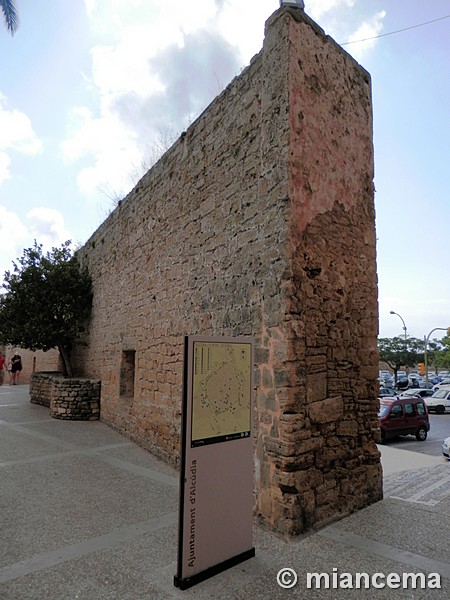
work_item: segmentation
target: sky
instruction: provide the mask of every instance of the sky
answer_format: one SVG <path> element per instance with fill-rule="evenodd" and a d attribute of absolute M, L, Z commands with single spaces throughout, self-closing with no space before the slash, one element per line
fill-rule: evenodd
<path fill-rule="evenodd" d="M 83 245 L 113 208 L 115 200 L 129 192 L 145 171 L 177 138 L 262 48 L 265 22 L 279 6 L 279 0 L 81 0 L 72 3 L 65 0 L 16 0 L 21 24 L 13 37 L 0 22 L 0 264 L 0 284 L 5 271 L 13 269 L 13 263 L 35 239 L 49 249 L 69 239 Z M 404 321 L 408 335 L 422 339 L 436 327 L 450 327 L 450 110 L 450 17 L 450 0 L 305 0 L 305 11 L 372 75 L 374 126 L 377 250 L 380 337 L 403 335 Z M 443 337 L 444 331 L 435 331 L 430 339 Z"/>

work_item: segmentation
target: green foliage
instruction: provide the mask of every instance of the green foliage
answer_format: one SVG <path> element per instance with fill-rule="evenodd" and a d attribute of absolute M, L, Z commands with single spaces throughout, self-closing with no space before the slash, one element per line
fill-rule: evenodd
<path fill-rule="evenodd" d="M 424 355 L 424 341 L 416 338 L 409 338 L 405 341 L 404 337 L 395 337 L 393 338 L 379 338 L 378 343 L 378 347 L 381 361 L 385 362 L 394 372 L 396 380 L 398 370 L 403 367 L 415 367 L 418 363 L 423 361 Z M 440 340 L 435 339 L 428 342 L 427 353 L 428 367 L 436 372 L 440 369 L 450 369 L 450 335 Z"/>
<path fill-rule="evenodd" d="M 450 369 L 450 336 L 447 336 L 440 340 L 435 339 L 429 342 L 427 351 L 428 363 L 436 372 L 440 369 Z"/>
<path fill-rule="evenodd" d="M 4 293 L 0 297 L 0 342 L 32 350 L 48 350 L 56 347 L 60 352 L 67 374 L 72 375 L 72 368 L 70 362 L 70 352 L 74 343 L 90 315 L 92 300 L 91 279 L 86 269 L 81 269 L 76 256 L 70 250 L 71 241 L 66 241 L 61 248 L 53 248 L 51 252 L 43 253 L 42 246 L 35 243 L 33 248 L 24 249 L 22 257 L 14 265 L 14 271 L 5 273 Z"/>
<path fill-rule="evenodd" d="M 396 375 L 398 370 L 402 367 L 413 367 L 423 359 L 424 343 L 422 340 L 415 338 L 409 338 L 405 339 L 401 337 L 395 337 L 393 338 L 379 338 L 378 343 L 378 347 L 381 361 L 386 362 Z"/>
<path fill-rule="evenodd" d="M 0 7 L 3 13 L 6 26 L 9 32 L 13 35 L 16 31 L 18 27 L 19 23 L 19 19 L 18 14 L 14 0 L 0 0 Z"/>

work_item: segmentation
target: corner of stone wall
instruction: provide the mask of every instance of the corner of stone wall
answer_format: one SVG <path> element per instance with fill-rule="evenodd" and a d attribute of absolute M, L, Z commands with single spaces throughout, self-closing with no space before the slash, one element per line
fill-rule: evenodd
<path fill-rule="evenodd" d="M 52 396 L 53 382 L 55 378 L 63 378 L 63 373 L 59 371 L 50 371 L 46 372 L 34 372 L 31 377 L 30 386 L 30 403 L 41 405 L 50 408 Z"/>
<path fill-rule="evenodd" d="M 266 31 L 270 36 L 289 41 L 285 62 L 288 66 L 290 152 L 287 159 L 289 178 L 289 235 L 285 245 L 288 253 L 283 279 L 279 282 L 285 303 L 284 319 L 276 326 L 263 329 L 258 364 L 258 402 L 259 418 L 256 446 L 257 513 L 271 529 L 292 536 L 316 529 L 382 498 L 382 474 L 379 451 L 376 446 L 377 400 L 375 390 L 378 362 L 376 354 L 377 306 L 374 204 L 373 199 L 373 162 L 370 79 L 362 68 L 301 11 L 281 8 L 268 22 Z M 268 68 L 280 59 L 277 54 Z M 272 104 L 265 105 L 271 116 Z M 265 141 L 273 145 L 268 135 Z"/>

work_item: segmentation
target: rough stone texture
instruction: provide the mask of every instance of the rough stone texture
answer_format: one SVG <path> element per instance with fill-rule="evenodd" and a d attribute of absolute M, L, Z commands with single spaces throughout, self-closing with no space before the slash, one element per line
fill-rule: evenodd
<path fill-rule="evenodd" d="M 30 384 L 30 403 L 41 405 L 50 408 L 54 387 L 53 383 L 56 378 L 62 378 L 63 376 L 62 372 L 53 371 L 55 372 L 51 372 L 33 373 Z"/>
<path fill-rule="evenodd" d="M 55 372 L 51 373 L 34 373 L 31 380 L 30 391 L 30 402 L 50 407 L 50 416 L 55 419 L 74 420 L 98 420 L 100 416 L 100 399 L 101 381 L 75 378 L 66 378 L 60 373 Z"/>
<path fill-rule="evenodd" d="M 255 476 L 257 514 L 274 530 L 293 535 L 313 529 L 382 498 L 380 455 L 374 442 L 378 434 L 377 404 L 377 331 L 378 323 L 373 186 L 373 160 L 370 76 L 299 9 L 281 8 L 268 20 L 264 48 L 138 184 L 79 252 L 93 276 L 94 300 L 92 323 L 75 365 L 84 375 L 102 379 L 102 419 L 175 465 L 179 458 L 183 339 L 184 334 L 253 335 L 256 340 Z"/>

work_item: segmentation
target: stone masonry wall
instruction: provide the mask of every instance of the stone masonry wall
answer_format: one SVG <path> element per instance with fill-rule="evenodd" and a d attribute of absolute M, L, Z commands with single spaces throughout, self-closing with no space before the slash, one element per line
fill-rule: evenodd
<path fill-rule="evenodd" d="M 271 359 L 263 366 L 266 384 L 260 387 L 260 405 L 267 404 L 266 420 L 261 421 L 259 456 L 264 467 L 262 492 L 259 496 L 259 509 L 275 528 L 296 533 L 327 522 L 379 498 L 381 494 L 381 475 L 378 450 L 373 439 L 378 427 L 376 394 L 378 315 L 376 269 L 376 246 L 374 222 L 372 123 L 370 77 L 333 42 L 300 18 L 290 21 L 289 89 L 290 93 L 289 191 L 290 205 L 289 240 L 289 265 L 284 282 L 288 307 Z M 273 404 L 273 381 L 279 383 Z M 267 484 L 278 481 L 278 489 Z M 275 350 L 282 356 L 277 361 Z"/>
<path fill-rule="evenodd" d="M 41 405 L 50 408 L 53 384 L 53 379 L 57 376 L 61 377 L 63 373 L 55 372 L 50 373 L 34 373 L 31 379 L 30 386 L 30 403 Z"/>
<path fill-rule="evenodd" d="M 379 499 L 382 495 L 380 457 L 374 441 L 378 433 L 376 385 L 378 357 L 376 351 L 377 317 L 371 99 L 370 76 L 299 9 L 282 8 L 267 21 L 264 47 L 251 63 L 198 118 L 93 235 L 79 254 L 93 276 L 94 302 L 90 330 L 75 360 L 75 367 L 85 376 L 102 379 L 102 419 L 171 463 L 179 461 L 180 425 L 184 334 L 253 335 L 256 341 L 255 482 L 258 515 L 274 530 L 294 535 L 312 529 Z"/>
<path fill-rule="evenodd" d="M 50 416 L 55 419 L 72 420 L 98 420 L 100 416 L 100 399 L 101 381 L 75 378 L 66 378 L 60 373 L 54 372 L 52 373 L 34 373 L 31 380 L 30 391 L 30 399 L 31 403 L 43 405 L 50 408 Z"/>

